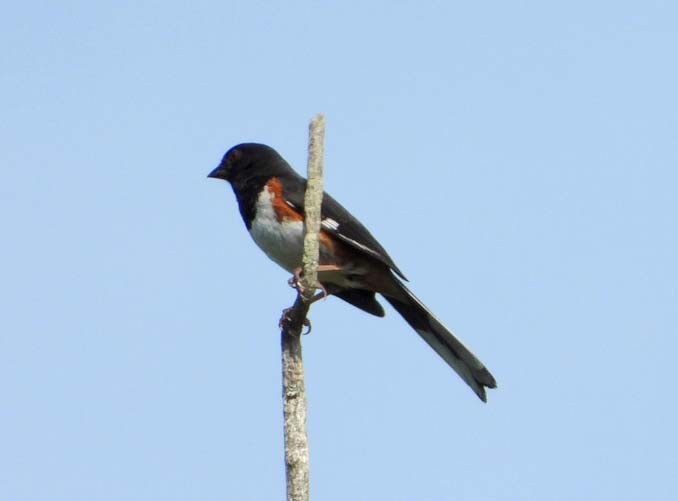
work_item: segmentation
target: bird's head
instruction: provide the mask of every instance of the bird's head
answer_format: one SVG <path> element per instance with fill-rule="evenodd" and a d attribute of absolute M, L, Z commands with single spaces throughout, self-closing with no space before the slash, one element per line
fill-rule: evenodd
<path fill-rule="evenodd" d="M 245 182 L 258 176 L 277 174 L 273 172 L 283 166 L 289 168 L 286 163 L 278 153 L 272 148 L 264 144 L 252 143 L 243 143 L 232 147 L 226 152 L 218 166 L 208 174 L 208 177 L 226 180 L 233 184 Z"/>

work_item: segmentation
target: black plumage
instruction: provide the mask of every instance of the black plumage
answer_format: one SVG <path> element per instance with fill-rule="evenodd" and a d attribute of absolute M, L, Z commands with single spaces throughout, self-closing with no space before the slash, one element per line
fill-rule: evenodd
<path fill-rule="evenodd" d="M 486 401 L 485 387 L 496 388 L 495 379 L 485 367 L 426 307 L 400 280 L 407 280 L 387 252 L 364 226 L 333 198 L 325 192 L 321 209 L 322 229 L 329 239 L 325 243 L 321 237 L 321 263 L 336 264 L 341 272 L 319 274 L 319 279 L 328 292 L 373 315 L 384 316 L 384 311 L 374 294 L 379 292 L 422 338 L 446 361 L 475 392 L 481 400 Z M 220 164 L 208 176 L 230 181 L 243 219 L 249 231 L 257 217 L 257 205 L 263 190 L 281 190 L 272 197 L 281 195 L 285 205 L 275 205 L 281 224 L 286 216 L 301 219 L 304 213 L 304 195 L 307 181 L 294 171 L 284 159 L 271 147 L 255 143 L 243 143 L 233 147 L 224 156 Z M 293 231 L 282 225 L 275 232 Z M 270 255 L 281 249 L 263 248 Z M 302 244 L 294 239 L 294 246 L 297 251 Z"/>

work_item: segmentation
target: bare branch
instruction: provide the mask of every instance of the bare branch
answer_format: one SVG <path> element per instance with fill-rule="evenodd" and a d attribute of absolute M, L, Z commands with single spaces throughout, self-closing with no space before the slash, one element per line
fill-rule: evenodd
<path fill-rule="evenodd" d="M 325 123 L 323 114 L 318 114 L 311 122 L 309 129 L 309 152 L 307 170 L 307 184 L 304 201 L 305 219 L 305 229 L 303 263 L 304 271 L 301 281 L 302 289 L 306 300 L 310 300 L 313 296 L 317 280 L 317 271 L 319 259 L 319 235 L 321 220 L 321 206 L 323 194 L 323 159 Z"/>
<path fill-rule="evenodd" d="M 305 391 L 303 361 L 300 335 L 317 285 L 317 271 L 319 260 L 319 235 L 321 215 L 321 205 L 323 192 L 322 165 L 325 121 L 322 114 L 318 114 L 311 122 L 309 132 L 308 182 L 305 194 L 305 228 L 303 262 L 303 273 L 299 281 L 298 294 L 293 306 L 284 312 L 281 321 L 282 367 L 283 373 L 283 399 L 287 501 L 309 501 L 309 452 L 306 425 L 307 407 Z"/>

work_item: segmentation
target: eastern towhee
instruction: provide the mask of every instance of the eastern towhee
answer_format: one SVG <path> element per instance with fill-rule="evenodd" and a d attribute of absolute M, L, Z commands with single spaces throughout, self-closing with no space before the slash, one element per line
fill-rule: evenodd
<path fill-rule="evenodd" d="M 406 278 L 385 250 L 364 226 L 326 192 L 323 197 L 320 242 L 320 270 L 317 277 L 327 293 L 336 296 L 368 313 L 381 317 L 385 313 L 374 294 L 379 292 L 424 340 L 448 363 L 482 400 L 486 401 L 485 387 L 496 388 L 495 379 L 485 367 L 402 283 Z M 250 234 L 258 246 L 274 261 L 290 273 L 298 272 L 302 262 L 305 179 L 296 173 L 284 159 L 272 148 L 263 144 L 246 143 L 233 146 L 224 156 L 220 164 L 207 176 L 229 181 L 237 198 L 241 215 Z"/>

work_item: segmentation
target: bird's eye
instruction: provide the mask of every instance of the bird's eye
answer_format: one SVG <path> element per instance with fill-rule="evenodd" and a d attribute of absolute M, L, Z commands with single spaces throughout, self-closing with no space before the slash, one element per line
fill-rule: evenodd
<path fill-rule="evenodd" d="M 239 149 L 234 149 L 229 153 L 227 157 L 227 162 L 232 163 L 236 162 L 242 158 L 242 153 Z"/>

